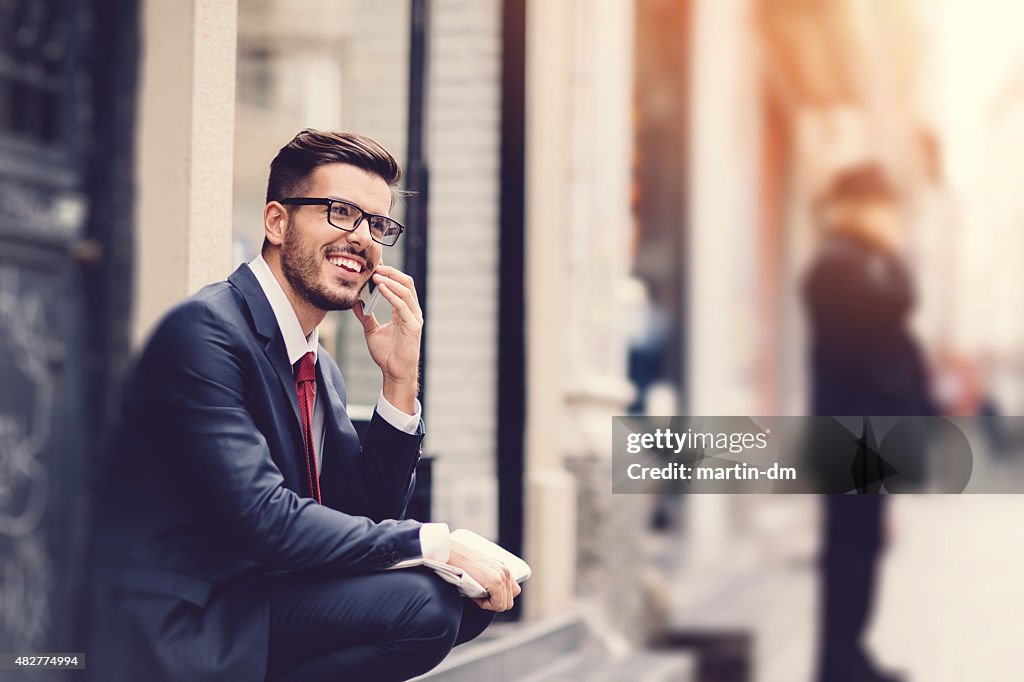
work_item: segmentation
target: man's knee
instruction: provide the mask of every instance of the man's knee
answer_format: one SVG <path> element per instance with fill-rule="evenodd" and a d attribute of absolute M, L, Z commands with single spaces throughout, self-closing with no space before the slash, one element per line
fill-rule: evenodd
<path fill-rule="evenodd" d="M 433 574 L 417 572 L 406 587 L 412 589 L 415 595 L 406 616 L 399 625 L 398 637 L 408 653 L 413 654 L 422 662 L 424 672 L 435 666 L 448 655 L 455 643 L 462 617 L 461 597 L 456 589 Z"/>
<path fill-rule="evenodd" d="M 456 589 L 436 576 L 425 572 L 416 572 L 412 578 L 410 587 L 416 594 L 403 627 L 404 635 L 419 639 L 435 639 L 439 641 L 454 640 L 458 632 L 462 613 L 461 597 Z"/>

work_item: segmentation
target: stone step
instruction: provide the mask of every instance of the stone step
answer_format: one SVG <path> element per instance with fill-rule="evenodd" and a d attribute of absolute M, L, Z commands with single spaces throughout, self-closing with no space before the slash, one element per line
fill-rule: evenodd
<path fill-rule="evenodd" d="M 590 635 L 581 614 L 570 614 L 562 617 L 549 619 L 537 623 L 493 625 L 477 640 L 455 648 L 448 658 L 432 671 L 416 678 L 413 682 L 510 682 L 523 679 L 569 654 L 580 650 L 589 645 Z"/>
<path fill-rule="evenodd" d="M 768 680 L 809 679 L 812 654 L 815 592 L 814 566 L 796 563 L 766 568 L 757 572 L 680 576 L 676 593 L 687 595 L 685 585 L 689 585 L 689 598 L 678 602 L 666 618 L 666 628 L 659 640 L 662 646 L 689 650 L 698 656 L 702 680 L 749 680 L 754 678 Z"/>
<path fill-rule="evenodd" d="M 694 682 L 698 679 L 696 661 L 692 655 L 684 653 L 652 651 L 633 652 L 617 659 L 602 651 L 583 651 L 569 654 L 527 677 L 520 678 L 515 682 Z"/>

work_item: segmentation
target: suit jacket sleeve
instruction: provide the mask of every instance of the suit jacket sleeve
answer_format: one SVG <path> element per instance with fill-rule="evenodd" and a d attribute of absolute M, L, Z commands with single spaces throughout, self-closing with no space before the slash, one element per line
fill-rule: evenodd
<path fill-rule="evenodd" d="M 406 433 L 394 427 L 374 411 L 360 449 L 354 456 L 354 460 L 347 463 L 346 470 L 355 473 L 355 484 L 346 486 L 344 498 L 348 500 L 358 499 L 360 511 L 370 518 L 376 520 L 403 518 L 415 487 L 416 466 L 419 460 L 423 433 L 422 420 L 416 434 Z M 326 469 L 320 483 L 324 494 L 328 494 L 324 479 L 328 473 Z M 342 496 L 336 494 L 337 502 L 341 502 Z M 348 419 L 347 415 L 342 413 L 341 418 Z"/>
<path fill-rule="evenodd" d="M 210 500 L 219 519 L 252 559 L 274 569 L 329 569 L 344 572 L 372 571 L 420 554 L 419 537 L 420 522 L 410 521 L 373 520 L 343 513 L 300 496 L 284 486 L 284 478 L 271 456 L 270 449 L 245 404 L 246 362 L 245 333 L 215 312 L 208 301 L 197 299 L 174 311 L 158 329 L 143 361 L 143 376 L 158 424 L 173 456 L 178 457 Z"/>

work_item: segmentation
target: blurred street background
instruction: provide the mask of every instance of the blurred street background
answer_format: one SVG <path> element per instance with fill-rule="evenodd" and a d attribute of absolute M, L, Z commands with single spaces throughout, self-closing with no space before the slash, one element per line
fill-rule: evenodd
<path fill-rule="evenodd" d="M 906 268 L 912 296 L 907 325 L 925 360 L 929 392 L 942 414 L 992 416 L 1024 414 L 1024 53 L 1024 4 L 1013 0 L 0 0 L 0 651 L 82 651 L 91 494 L 102 478 L 125 371 L 148 332 L 170 306 L 257 253 L 269 161 L 303 127 L 358 131 L 377 139 L 404 163 L 408 195 L 392 214 L 408 226 L 407 237 L 385 255 L 415 277 L 426 314 L 422 402 L 428 435 L 411 517 L 474 529 L 524 557 L 535 571 L 513 613 L 424 678 L 435 681 L 811 681 L 820 645 L 821 499 L 810 495 L 611 495 L 611 425 L 614 414 L 810 415 L 809 327 L 800 288 L 824 240 L 821 197 L 843 169 L 870 163 L 888 178 L 893 254 Z M 1018 681 L 1024 601 L 1024 500 L 1018 495 L 892 496 L 863 645 L 880 666 L 922 681 Z M 354 317 L 332 312 L 320 332 L 345 374 L 352 419 L 368 419 L 380 384 Z M 985 433 L 988 491 L 1021 473 L 1022 434 Z"/>

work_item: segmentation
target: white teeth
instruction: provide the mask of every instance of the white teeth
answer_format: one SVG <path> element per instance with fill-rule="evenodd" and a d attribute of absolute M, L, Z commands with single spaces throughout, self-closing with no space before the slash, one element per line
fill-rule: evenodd
<path fill-rule="evenodd" d="M 362 266 L 357 262 L 353 260 L 341 257 L 329 257 L 329 262 L 336 266 L 340 266 L 357 272 L 361 272 Z"/>

